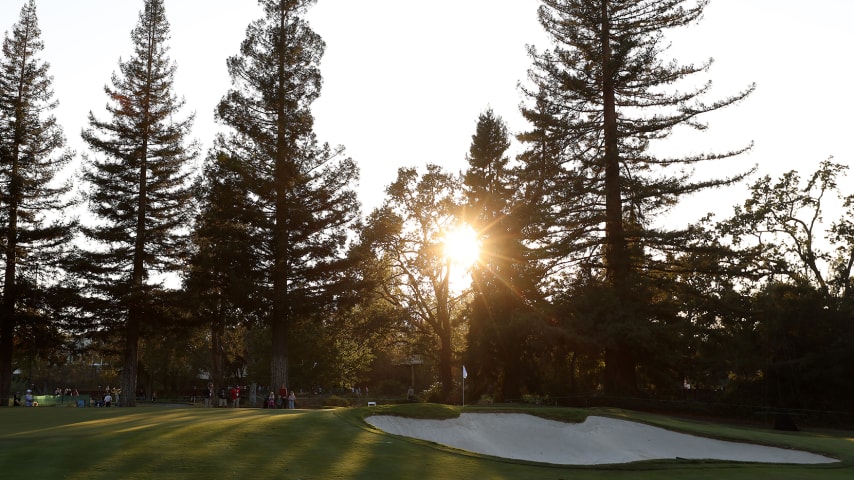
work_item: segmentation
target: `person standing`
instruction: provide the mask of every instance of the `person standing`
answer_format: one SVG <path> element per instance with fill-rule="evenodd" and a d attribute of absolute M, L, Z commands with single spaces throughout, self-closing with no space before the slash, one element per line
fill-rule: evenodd
<path fill-rule="evenodd" d="M 218 407 L 223 408 L 227 407 L 227 392 L 225 387 L 220 387 L 220 388 L 218 392 Z"/>
<path fill-rule="evenodd" d="M 209 383 L 204 394 L 204 404 L 205 408 L 210 408 L 212 403 L 212 400 L 214 393 L 213 383 Z"/>
<path fill-rule="evenodd" d="M 32 392 L 32 390 L 28 389 L 24 397 L 24 405 L 28 407 L 30 407 L 34 406 L 34 398 Z"/>
<path fill-rule="evenodd" d="M 112 396 L 109 390 L 107 392 L 104 397 L 104 405 L 107 409 L 111 406 L 112 400 Z"/>
<path fill-rule="evenodd" d="M 231 395 L 232 404 L 234 408 L 239 408 L 240 394 L 240 388 L 238 385 L 234 385 L 230 391 Z"/>
<path fill-rule="evenodd" d="M 294 390 L 291 390 L 287 398 L 288 398 L 288 408 L 290 409 L 294 409 L 295 407 L 295 395 L 293 391 Z"/>
<path fill-rule="evenodd" d="M 288 390 L 285 385 L 286 384 L 282 384 L 279 389 L 278 393 L 279 397 L 279 401 L 281 402 L 281 408 L 286 408 L 286 404 L 288 397 Z"/>

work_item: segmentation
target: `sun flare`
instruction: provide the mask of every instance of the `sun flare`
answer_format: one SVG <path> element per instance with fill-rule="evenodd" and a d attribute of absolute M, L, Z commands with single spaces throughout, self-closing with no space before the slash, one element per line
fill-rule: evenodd
<path fill-rule="evenodd" d="M 480 245 L 477 233 L 469 225 L 461 225 L 446 233 L 444 237 L 444 256 L 453 263 L 460 266 L 468 267 L 474 264 L 478 259 L 480 255 Z"/>

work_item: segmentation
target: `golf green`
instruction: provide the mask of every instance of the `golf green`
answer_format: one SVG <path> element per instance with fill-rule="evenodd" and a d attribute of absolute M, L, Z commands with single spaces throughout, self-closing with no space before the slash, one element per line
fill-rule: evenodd
<path fill-rule="evenodd" d="M 320 410 L 213 409 L 150 406 L 131 408 L 76 408 L 70 407 L 0 408 L 0 470 L 2 478 L 131 479 L 167 478 L 350 479 L 590 479 L 611 478 L 756 479 L 854 478 L 854 438 L 844 433 L 782 433 L 759 429 L 722 426 L 626 412 L 603 412 L 616 416 L 627 416 L 671 429 L 717 437 L 794 448 L 826 454 L 842 460 L 832 465 L 787 465 L 677 460 L 642 462 L 620 465 L 573 467 L 549 465 L 477 455 L 418 440 L 386 434 L 363 422 L 363 418 L 374 413 L 430 416 L 436 412 L 454 415 L 459 409 L 423 405 L 396 411 L 393 407 Z M 530 409 L 530 414 L 577 417 L 577 411 Z"/>

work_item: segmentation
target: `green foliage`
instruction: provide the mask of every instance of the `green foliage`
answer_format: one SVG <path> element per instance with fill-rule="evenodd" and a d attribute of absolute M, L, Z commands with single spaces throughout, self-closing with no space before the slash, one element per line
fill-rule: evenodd
<path fill-rule="evenodd" d="M 348 399 L 335 395 L 330 395 L 323 400 L 323 405 L 329 407 L 350 407 L 350 402 Z"/>
<path fill-rule="evenodd" d="M 778 407 L 833 411 L 850 409 L 845 400 L 852 394 L 852 388 L 848 380 L 852 374 L 852 350 L 854 335 L 850 320 L 850 313 L 827 308 L 820 290 L 806 286 L 771 282 L 753 297 L 753 311 L 746 330 L 731 329 L 730 345 L 736 346 L 740 363 L 733 370 L 726 398 L 731 402 L 771 405 Z"/>
<path fill-rule="evenodd" d="M 854 216 L 849 208 L 851 196 L 845 196 L 838 185 L 848 167 L 826 160 L 815 171 L 804 178 L 796 171 L 786 172 L 774 181 L 768 176 L 759 179 L 751 187 L 749 198 L 734 208 L 733 215 L 714 226 L 741 252 L 743 268 L 736 274 L 721 299 L 734 308 L 716 319 L 701 355 L 705 362 L 718 361 L 729 368 L 727 399 L 734 402 L 757 403 L 792 408 L 849 410 L 843 399 L 850 395 L 851 357 L 854 335 L 850 321 L 852 313 L 850 298 L 851 272 L 854 244 L 848 232 Z M 841 216 L 828 224 L 824 218 L 836 195 L 843 207 Z M 738 277 L 765 281 L 742 281 Z"/>
<path fill-rule="evenodd" d="M 252 250 L 258 254 L 256 268 L 264 275 L 254 287 L 266 310 L 263 321 L 271 327 L 271 385 L 288 383 L 289 341 L 290 331 L 298 321 L 320 318 L 329 312 L 344 280 L 341 258 L 347 242 L 348 228 L 359 215 L 359 207 L 353 187 L 359 172 L 352 159 L 344 157 L 343 148 L 332 149 L 326 144 L 319 144 L 313 132 L 313 117 L 309 108 L 319 94 L 321 85 L 319 65 L 325 46 L 303 17 L 309 1 L 284 1 L 262 0 L 264 17 L 250 24 L 239 54 L 229 58 L 227 63 L 233 86 L 217 107 L 217 119 L 232 132 L 217 138 L 215 158 L 233 160 L 244 202 L 253 208 L 249 225 L 252 237 Z"/>
<path fill-rule="evenodd" d="M 90 111 L 88 128 L 81 135 L 94 153 L 85 166 L 84 179 L 89 189 L 88 205 L 95 220 L 83 228 L 86 246 L 76 271 L 87 290 L 86 307 L 97 322 L 90 329 L 104 331 L 115 329 L 124 332 L 124 356 L 122 388 L 124 392 L 136 392 L 139 341 L 152 317 L 165 317 L 169 307 L 159 301 L 167 297 L 163 291 L 164 274 L 181 270 L 187 251 L 186 227 L 191 221 L 192 196 L 189 165 L 197 155 L 196 147 L 187 142 L 194 117 L 179 119 L 179 113 L 184 104 L 172 91 L 176 66 L 168 56 L 169 26 L 162 0 L 146 0 L 137 25 L 130 34 L 135 53 L 126 61 L 122 61 L 105 90 L 110 100 L 107 106 L 108 120 L 100 120 Z M 128 396 L 128 405 L 134 406 L 134 397 Z"/>
<path fill-rule="evenodd" d="M 527 237 L 547 266 L 549 273 L 581 278 L 600 278 L 613 290 L 611 310 L 596 321 L 612 332 L 605 354 L 605 389 L 614 394 L 633 394 L 637 392 L 636 370 L 645 339 L 652 337 L 650 327 L 655 321 L 646 308 L 647 286 L 659 271 L 668 271 L 666 260 L 672 251 L 685 251 L 690 239 L 688 230 L 666 231 L 652 227 L 654 218 L 668 211 L 683 195 L 740 181 L 747 173 L 721 178 L 695 180 L 681 168 L 703 162 L 734 157 L 748 148 L 708 154 L 690 154 L 674 158 L 656 156 L 652 144 L 670 137 L 677 125 L 702 130 L 701 115 L 738 103 L 752 92 L 753 86 L 733 96 L 707 103 L 710 84 L 679 90 L 673 84 L 689 82 L 709 68 L 711 62 L 694 66 L 665 61 L 664 31 L 688 25 L 699 19 L 708 2 L 611 0 L 595 3 L 579 0 L 544 0 L 539 12 L 540 23 L 555 42 L 553 49 L 540 52 L 530 49 L 533 66 L 529 75 L 530 85 L 522 87 L 529 104 L 521 109 L 533 128 L 518 137 L 529 146 L 520 157 L 524 200 L 540 209 L 532 214 Z"/>
<path fill-rule="evenodd" d="M 14 366 L 26 372 L 16 385 L 65 383 L 114 384 L 123 372 L 125 389 L 138 377 L 145 390 L 187 391 L 206 370 L 218 385 L 243 378 L 263 384 L 329 389 L 369 386 L 372 394 L 403 400 L 411 383 L 428 402 L 459 402 L 459 365 L 468 367 L 466 399 L 542 403 L 619 401 L 645 408 L 662 399 L 716 399 L 738 406 L 689 405 L 686 410 L 702 414 L 765 405 L 801 409 L 851 410 L 854 340 L 854 196 L 844 189 L 847 166 L 827 159 L 812 173 L 793 171 L 758 179 L 730 217 L 715 223 L 711 216 L 677 230 L 658 229 L 656 221 L 687 194 L 739 182 L 748 172 L 698 180 L 691 172 L 695 164 L 734 157 L 750 147 L 663 157 L 658 148 L 682 127 L 704 130 L 703 115 L 745 100 L 753 88 L 709 102 L 710 84 L 695 82 L 712 64 L 684 65 L 667 59 L 665 32 L 694 24 L 702 15 L 708 0 L 543 0 L 539 20 L 555 42 L 549 51 L 531 50 L 530 81 L 522 86 L 530 129 L 517 138 L 526 145 L 516 164 L 511 162 L 508 126 L 490 109 L 480 114 L 467 156 L 468 168 L 460 177 L 433 166 L 400 169 L 384 204 L 359 225 L 356 162 L 316 138 L 311 107 L 321 90 L 320 62 L 326 46 L 304 19 L 312 0 L 260 0 L 264 16 L 251 24 L 238 54 L 227 60 L 232 85 L 215 112 L 227 132 L 217 137 L 195 184 L 188 169 L 198 152 L 187 140 L 193 120 L 171 88 L 176 66 L 168 57 L 169 26 L 160 0 L 146 0 L 132 37 L 134 51 L 107 85 L 107 120 L 91 114 L 83 137 L 90 147 L 83 177 L 93 220 L 82 229 L 87 248 L 74 257 L 69 254 L 75 220 L 43 221 L 68 216 L 70 185 L 54 182 L 73 156 L 51 112 L 56 107 L 33 0 L 26 0 L 18 23 L 6 34 L 0 66 L 0 238 L 4 267 L 0 321 L 0 398 Z M 472 291 L 454 291 L 455 266 L 442 254 L 443 236 L 463 221 L 473 225 L 483 252 L 471 271 Z M 162 280 L 175 272 L 184 273 L 184 293 L 169 291 Z M 837 199 L 843 208 L 839 218 L 825 218 Z M 346 406 L 348 399 L 332 396 L 330 403 Z M 104 367 L 80 350 L 88 346 Z"/>
<path fill-rule="evenodd" d="M 730 238 L 734 245 L 745 249 L 756 248 L 757 263 L 753 267 L 757 276 L 784 276 L 791 282 L 801 285 L 814 285 L 827 297 L 843 297 L 850 289 L 851 266 L 854 255 L 854 237 L 850 236 L 854 213 L 850 209 L 853 196 L 845 196 L 838 184 L 849 167 L 827 159 L 805 180 L 796 170 L 787 172 L 774 182 L 768 175 L 751 184 L 749 198 L 735 207 L 732 216 L 716 225 L 719 231 Z M 827 205 L 834 201 L 834 196 L 843 203 L 842 217 L 828 225 L 824 221 Z"/>
<path fill-rule="evenodd" d="M 360 329 L 359 319 L 348 312 L 337 312 L 327 319 L 308 317 L 296 323 L 291 331 L 289 351 L 294 360 L 291 366 L 291 386 L 309 389 L 319 386 L 328 389 L 348 389 L 364 385 L 365 376 L 374 357 L 374 333 Z"/>
<path fill-rule="evenodd" d="M 359 415 L 388 415 L 419 419 L 446 419 L 459 417 L 460 411 L 459 407 L 437 403 L 410 403 L 406 404 L 382 405 L 365 409 L 360 409 Z"/>
<path fill-rule="evenodd" d="M 522 242 L 523 219 L 517 214 L 514 202 L 519 201 L 514 196 L 516 179 L 509 167 L 506 152 L 510 145 L 509 136 L 505 122 L 490 109 L 480 115 L 467 159 L 470 166 L 464 176 L 464 190 L 466 198 L 466 218 L 477 232 L 481 247 L 480 257 L 472 269 L 472 297 L 467 313 L 469 324 L 467 339 L 468 348 L 465 363 L 473 378 L 469 386 L 471 396 L 477 398 L 484 392 L 491 392 L 500 401 L 519 398 L 522 390 L 539 389 L 536 380 L 541 367 L 535 359 L 544 352 L 536 350 L 543 318 L 535 313 L 535 305 L 539 301 L 533 264 Z"/>
<path fill-rule="evenodd" d="M 204 163 L 202 175 L 193 188 L 200 203 L 192 236 L 192 251 L 185 274 L 186 308 L 191 314 L 192 322 L 207 340 L 207 354 L 203 369 L 209 371 L 216 385 L 222 385 L 236 369 L 231 367 L 229 357 L 234 357 L 234 342 L 228 341 L 229 330 L 259 324 L 264 302 L 263 280 L 264 274 L 261 270 L 260 254 L 251 227 L 257 213 L 250 205 L 239 169 L 239 162 L 228 156 L 211 152 Z"/>
<path fill-rule="evenodd" d="M 18 21 L 4 36 L 0 61 L 0 242 L 3 262 L 2 289 L 2 305 L 0 309 L 0 398 L 7 398 L 10 390 L 15 344 L 39 341 L 45 355 L 58 350 L 62 340 L 59 330 L 60 310 L 68 307 L 62 294 L 65 274 L 64 268 L 69 256 L 67 245 L 73 236 L 75 221 L 66 217 L 66 211 L 75 205 L 68 197 L 71 187 L 70 181 L 59 181 L 73 154 L 65 148 L 65 137 L 52 112 L 59 102 L 54 100 L 49 65 L 39 58 L 44 46 L 39 29 L 35 1 L 29 0 L 22 7 Z"/>
<path fill-rule="evenodd" d="M 401 326 L 410 342 L 416 345 L 429 345 L 429 351 L 411 351 L 406 353 L 422 353 L 437 357 L 439 380 L 443 402 L 450 397 L 453 386 L 452 364 L 455 353 L 459 347 L 457 340 L 460 326 L 458 321 L 465 294 L 452 291 L 451 281 L 454 265 L 442 252 L 445 235 L 460 224 L 461 196 L 460 184 L 454 176 L 431 164 L 423 174 L 412 168 L 399 168 L 397 179 L 387 188 L 388 196 L 382 207 L 371 213 L 361 234 L 359 247 L 365 268 L 370 271 L 377 288 L 372 292 L 380 302 L 390 305 L 404 322 Z"/>

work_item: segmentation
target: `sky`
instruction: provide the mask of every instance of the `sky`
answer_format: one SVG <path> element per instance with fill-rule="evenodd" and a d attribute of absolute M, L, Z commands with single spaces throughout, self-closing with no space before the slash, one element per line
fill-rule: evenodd
<path fill-rule="evenodd" d="M 315 131 L 321 141 L 343 146 L 361 168 L 359 194 L 365 213 L 379 205 L 398 168 L 436 163 L 455 173 L 466 168 L 465 158 L 479 114 L 489 107 L 505 119 L 512 134 L 528 128 L 518 111 L 522 99 L 517 84 L 524 81 L 531 63 L 525 45 L 548 48 L 548 40 L 536 19 L 538 0 L 319 0 L 307 14 L 311 26 L 327 43 L 321 69 L 325 81 L 320 98 L 314 103 Z M 827 157 L 854 167 L 854 142 L 848 141 L 854 104 L 847 84 L 854 78 L 850 56 L 854 33 L 849 23 L 854 14 L 854 2 L 845 0 L 712 0 L 701 23 L 673 33 L 667 57 L 691 64 L 715 58 L 708 76 L 714 83 L 712 99 L 734 94 L 755 82 L 758 90 L 743 103 L 706 117 L 710 130 L 700 135 L 678 130 L 666 148 L 687 153 L 722 151 L 754 143 L 753 151 L 741 158 L 698 170 L 698 175 L 729 173 L 757 165 L 759 174 L 775 177 L 794 168 L 807 176 Z M 45 48 L 40 57 L 50 63 L 56 98 L 61 104 L 54 112 L 78 157 L 87 150 L 80 138 L 89 110 L 104 120 L 104 89 L 121 58 L 128 58 L 132 50 L 131 36 L 144 0 L 36 0 Z M 255 0 L 164 0 L 171 27 L 170 57 L 178 64 L 174 93 L 186 99 L 186 114 L 196 113 L 193 135 L 206 150 L 221 127 L 213 121 L 213 109 L 230 87 L 225 60 L 238 52 L 248 24 L 262 14 Z M 673 218 L 695 218 L 710 210 L 725 214 L 746 197 L 744 185 L 692 198 L 671 214 Z M 0 31 L 9 31 L 18 18 L 24 0 L 1 0 Z M 854 194 L 854 171 L 844 184 Z"/>

